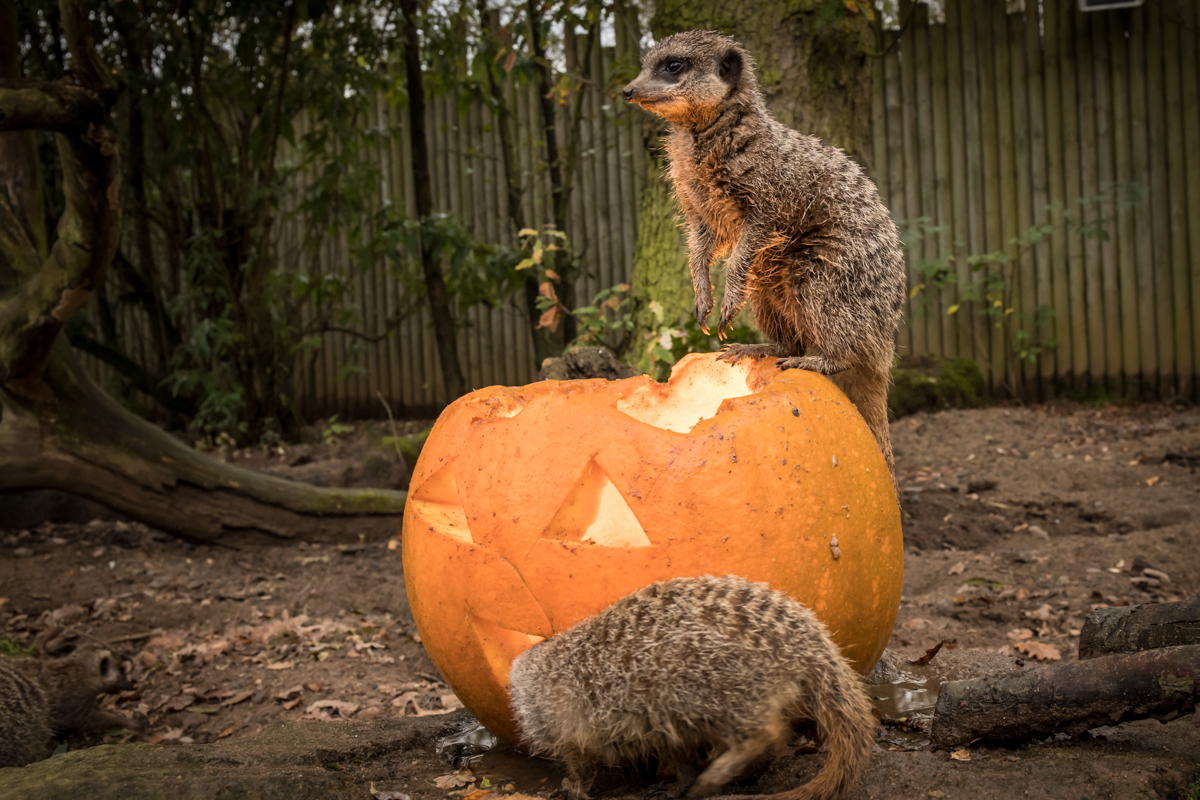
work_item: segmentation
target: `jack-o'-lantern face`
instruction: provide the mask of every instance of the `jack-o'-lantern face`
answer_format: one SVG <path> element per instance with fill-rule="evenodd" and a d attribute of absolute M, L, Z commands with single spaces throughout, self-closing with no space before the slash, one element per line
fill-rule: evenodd
<path fill-rule="evenodd" d="M 493 387 L 473 392 L 446 408 L 431 433 L 414 470 L 403 530 L 404 571 L 412 612 L 428 652 L 460 699 L 492 731 L 509 742 L 517 741 L 506 694 L 511 660 L 531 644 L 561 631 L 652 581 L 681 576 L 735 574 L 772 585 L 812 608 L 859 671 L 870 669 L 884 649 L 898 608 L 903 566 L 900 521 L 889 473 L 872 436 L 848 399 L 827 378 L 804 371 L 778 372 L 766 363 L 731 366 L 709 354 L 683 358 L 666 385 L 641 377 L 618 381 L 547 381 L 523 387 Z"/>

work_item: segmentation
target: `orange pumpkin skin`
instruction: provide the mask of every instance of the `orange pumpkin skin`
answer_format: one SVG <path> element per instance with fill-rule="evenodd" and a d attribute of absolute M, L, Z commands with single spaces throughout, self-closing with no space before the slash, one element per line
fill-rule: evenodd
<path fill-rule="evenodd" d="M 642 377 L 618 381 L 546 381 L 522 387 L 491 387 L 470 393 L 449 406 L 437 420 L 413 472 L 403 531 L 404 574 L 412 612 L 426 649 L 460 699 L 490 731 L 513 744 L 518 737 L 508 706 L 508 674 L 512 659 L 533 642 L 567 628 L 650 582 L 679 576 L 737 574 L 780 589 L 816 611 L 856 669 L 866 673 L 880 657 L 893 627 L 902 587 L 903 553 L 899 513 L 887 467 L 867 426 L 844 394 L 825 377 L 796 369 L 780 373 L 766 362 L 731 366 L 706 353 L 681 359 L 667 385 Z"/>

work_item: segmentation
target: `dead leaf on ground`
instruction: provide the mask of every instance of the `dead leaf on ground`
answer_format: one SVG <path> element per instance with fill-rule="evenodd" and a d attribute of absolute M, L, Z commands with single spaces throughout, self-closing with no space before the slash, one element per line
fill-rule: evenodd
<path fill-rule="evenodd" d="M 219 733 L 218 738 L 220 739 L 229 737 L 234 731 L 234 727 L 230 727 Z"/>
<path fill-rule="evenodd" d="M 1146 485 L 1151 487 L 1158 483 L 1161 479 L 1160 476 L 1153 476 L 1145 481 Z"/>
<path fill-rule="evenodd" d="M 951 753 L 951 759 L 953 760 L 966 762 L 971 761 L 971 756 L 968 749 L 964 748 Z"/>
<path fill-rule="evenodd" d="M 444 708 L 448 711 L 456 710 L 464 707 L 462 702 L 454 693 L 441 695 L 439 698 Z"/>
<path fill-rule="evenodd" d="M 927 665 L 933 659 L 943 646 L 944 642 L 939 641 L 933 648 L 928 649 L 924 655 L 917 659 L 909 661 L 910 665 Z"/>
<path fill-rule="evenodd" d="M 156 647 L 162 647 L 170 649 L 176 649 L 181 648 L 184 644 L 182 637 L 173 633 L 164 632 L 153 637 L 146 642 L 145 648 Z"/>
<path fill-rule="evenodd" d="M 171 741 L 179 740 L 183 736 L 184 729 L 181 727 L 176 729 L 170 729 L 164 732 L 151 734 L 148 738 L 149 743 L 154 744 Z"/>
<path fill-rule="evenodd" d="M 451 789 L 472 784 L 476 779 L 470 769 L 464 769 L 452 773 L 440 776 L 433 781 L 438 788 L 447 789 Z"/>
<path fill-rule="evenodd" d="M 290 710 L 294 708 L 302 702 L 302 698 L 298 697 L 292 700 L 282 703 L 282 707 L 286 710 Z"/>
<path fill-rule="evenodd" d="M 1061 659 L 1061 654 L 1055 646 L 1044 642 L 1027 641 L 1014 644 L 1014 648 L 1032 658 L 1048 661 L 1056 661 Z"/>
<path fill-rule="evenodd" d="M 1032 630 L 1026 628 L 1024 629 L 1016 629 L 1010 630 L 1007 634 L 1008 638 L 1020 641 L 1031 639 L 1034 635 Z"/>
<path fill-rule="evenodd" d="M 376 800 L 410 800 L 410 795 L 399 791 L 381 790 L 377 789 L 373 781 L 369 788 L 370 796 Z"/>
<path fill-rule="evenodd" d="M 181 711 L 191 705 L 197 700 L 195 694 L 182 694 L 170 699 L 161 706 L 162 710 L 169 712 L 176 712 Z"/>
<path fill-rule="evenodd" d="M 464 796 L 463 800 L 480 800 L 484 797 L 489 794 L 491 790 L 487 789 L 479 789 L 469 793 Z"/>
<path fill-rule="evenodd" d="M 1031 612 L 1024 612 L 1023 616 L 1029 619 L 1036 619 L 1042 621 L 1047 621 L 1051 619 L 1055 616 L 1051 607 L 1049 604 L 1042 604 L 1039 608 Z"/>
<path fill-rule="evenodd" d="M 928 626 L 932 623 L 927 619 L 919 618 L 916 618 L 905 621 L 901 626 L 903 628 L 910 629 Z"/>
<path fill-rule="evenodd" d="M 273 698 L 279 700 L 287 700 L 291 698 L 302 694 L 304 688 L 302 684 L 297 684 L 273 695 Z"/>
<path fill-rule="evenodd" d="M 948 574 L 953 575 L 961 574 L 965 570 L 966 562 L 958 562 L 949 569 Z"/>
<path fill-rule="evenodd" d="M 286 670 L 294 668 L 294 663 L 289 661 L 284 662 L 277 662 L 269 664 L 265 667 L 269 670 Z"/>
<path fill-rule="evenodd" d="M 242 691 L 229 698 L 221 703 L 222 706 L 232 706 L 248 700 L 253 695 L 253 691 Z"/>
<path fill-rule="evenodd" d="M 359 710 L 360 704 L 343 701 L 329 700 L 320 700 L 310 704 L 306 710 L 305 714 L 312 714 L 321 709 L 331 709 L 335 711 L 343 718 L 348 718 Z"/>

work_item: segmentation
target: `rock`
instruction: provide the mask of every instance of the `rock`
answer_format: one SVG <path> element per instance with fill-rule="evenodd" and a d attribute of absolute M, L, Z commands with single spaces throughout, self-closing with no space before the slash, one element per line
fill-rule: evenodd
<path fill-rule="evenodd" d="M 103 745 L 62 753 L 23 768 L 0 770 L 0 795 L 9 800 L 55 800 L 59 798 L 87 798 L 91 800 L 148 800 L 185 796 L 190 800 L 215 800 L 229 798 L 287 798 L 291 800 L 336 800 L 365 797 L 370 781 L 392 781 L 396 776 L 421 771 L 437 775 L 446 769 L 435 753 L 435 742 L 475 722 L 468 713 L 462 711 L 434 718 L 404 718 L 332 724 L 298 723 L 266 729 L 261 735 L 206 744 L 159 746 L 144 744 Z"/>
<path fill-rule="evenodd" d="M 638 375 L 636 368 L 619 361 L 606 347 L 582 347 L 567 351 L 562 356 L 555 358 L 547 358 L 543 363 L 538 375 L 538 380 L 571 380 L 600 378 L 608 380 L 618 380 Z"/>

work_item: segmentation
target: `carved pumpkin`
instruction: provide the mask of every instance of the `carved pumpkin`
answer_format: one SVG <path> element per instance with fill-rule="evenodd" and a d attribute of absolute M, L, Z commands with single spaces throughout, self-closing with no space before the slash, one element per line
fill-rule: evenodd
<path fill-rule="evenodd" d="M 529 645 L 592 615 L 631 591 L 663 578 L 708 574 L 737 574 L 781 589 L 816 611 L 857 669 L 865 672 L 878 660 L 891 633 L 901 593 L 903 560 L 899 514 L 888 471 L 874 440 L 852 404 L 827 378 L 805 371 L 778 372 L 768 361 L 730 366 L 709 354 L 683 358 L 666 385 L 641 377 L 618 381 L 546 381 L 522 387 L 491 387 L 470 393 L 445 409 L 426 442 L 413 473 L 403 531 L 404 572 L 412 613 L 426 649 L 458 696 L 487 728 L 510 743 L 517 740 L 506 693 L 511 660 Z"/>

